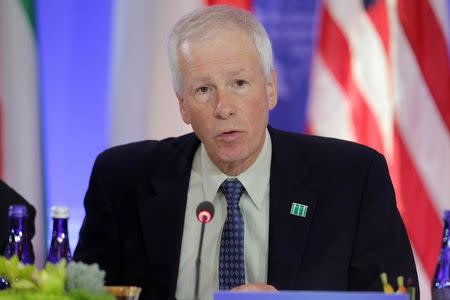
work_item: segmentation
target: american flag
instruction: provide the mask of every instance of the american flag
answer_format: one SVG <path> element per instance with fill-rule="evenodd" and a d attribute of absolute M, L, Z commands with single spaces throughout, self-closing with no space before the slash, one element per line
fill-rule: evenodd
<path fill-rule="evenodd" d="M 347 1 L 325 0 L 322 7 L 319 38 L 313 64 L 311 93 L 308 114 L 308 125 L 312 133 L 351 140 L 371 146 L 386 156 L 395 188 L 398 206 L 406 226 L 415 254 L 421 288 L 422 299 L 430 299 L 430 284 L 437 261 L 443 231 L 441 217 L 444 209 L 450 209 L 450 69 L 448 45 L 449 30 L 447 0 L 417 0 L 369 1 L 351 0 Z"/>

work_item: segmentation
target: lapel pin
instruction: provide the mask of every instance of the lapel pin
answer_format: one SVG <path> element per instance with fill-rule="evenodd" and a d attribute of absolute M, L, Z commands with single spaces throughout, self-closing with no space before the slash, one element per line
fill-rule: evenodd
<path fill-rule="evenodd" d="M 308 206 L 298 203 L 293 202 L 291 207 L 290 214 L 296 216 L 305 218 L 307 213 Z"/>

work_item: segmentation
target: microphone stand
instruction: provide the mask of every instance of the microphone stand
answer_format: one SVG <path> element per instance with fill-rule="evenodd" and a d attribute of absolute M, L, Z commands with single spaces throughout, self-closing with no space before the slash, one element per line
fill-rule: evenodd
<path fill-rule="evenodd" d="M 203 240 L 204 233 L 206 222 L 206 217 L 203 217 L 201 230 L 201 234 L 199 244 L 198 253 L 196 261 L 196 270 L 195 287 L 194 300 L 199 300 L 198 292 L 199 288 L 200 270 L 201 258 L 200 260 L 201 255 Z"/>

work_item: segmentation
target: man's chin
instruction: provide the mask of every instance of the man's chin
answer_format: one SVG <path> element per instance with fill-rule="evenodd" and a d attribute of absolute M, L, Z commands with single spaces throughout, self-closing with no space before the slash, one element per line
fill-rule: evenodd
<path fill-rule="evenodd" d="M 248 156 L 242 155 L 242 153 L 227 153 L 219 156 L 219 161 L 215 162 L 220 169 L 229 175 L 231 175 L 224 171 L 227 170 L 233 170 L 233 174 L 236 171 L 240 173 L 244 171 L 249 167 L 248 163 L 250 159 Z"/>
<path fill-rule="evenodd" d="M 238 164 L 244 161 L 245 161 L 246 157 L 247 156 L 242 153 L 242 149 L 240 152 L 237 148 L 236 150 L 219 153 L 219 155 L 218 157 L 221 162 L 225 164 Z"/>

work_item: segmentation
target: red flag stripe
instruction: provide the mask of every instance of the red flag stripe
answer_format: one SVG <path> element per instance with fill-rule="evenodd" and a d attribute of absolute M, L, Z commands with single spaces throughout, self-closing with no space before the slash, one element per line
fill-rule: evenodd
<path fill-rule="evenodd" d="M 354 130 L 356 138 L 359 142 L 370 146 L 383 153 L 383 142 L 376 119 L 367 104 L 359 89 L 355 83 L 352 75 L 351 66 L 351 56 L 348 43 L 344 35 L 332 17 L 326 4 L 322 10 L 321 27 L 321 31 L 319 35 L 318 50 L 326 65 L 329 69 L 347 95 L 347 100 L 351 102 L 351 116 L 354 126 Z"/>
<path fill-rule="evenodd" d="M 205 1 L 207 5 L 225 5 L 223 4 L 239 7 L 245 9 L 249 11 L 252 11 L 253 6 L 252 5 L 252 0 L 207 0 Z"/>
<path fill-rule="evenodd" d="M 394 149 L 393 160 L 389 161 L 389 165 L 397 196 L 397 202 L 400 210 L 412 244 L 428 276 L 432 278 L 439 251 L 441 234 L 443 229 L 439 216 L 431 198 L 419 175 L 408 150 L 404 143 L 397 125 L 394 130 Z"/>
<path fill-rule="evenodd" d="M 412 6 L 409 0 L 398 0 L 398 14 L 401 24 L 417 60 L 424 78 L 432 96 L 440 112 L 441 117 L 446 125 L 448 131 L 450 131 L 450 65 L 448 54 L 447 43 L 444 33 L 437 20 L 432 8 L 428 2 L 424 0 L 416 0 Z"/>

